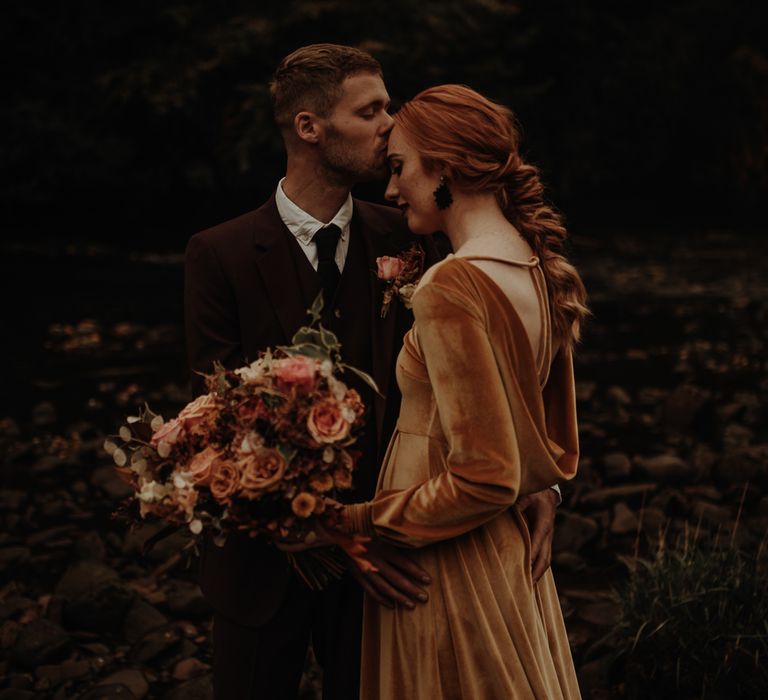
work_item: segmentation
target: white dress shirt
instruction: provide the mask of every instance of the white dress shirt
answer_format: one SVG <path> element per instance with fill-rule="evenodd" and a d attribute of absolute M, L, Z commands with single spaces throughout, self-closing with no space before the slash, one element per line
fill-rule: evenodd
<path fill-rule="evenodd" d="M 343 271 L 349 245 L 350 225 L 353 213 L 353 201 L 350 193 L 344 203 L 332 219 L 328 222 L 321 222 L 303 210 L 288 198 L 283 189 L 284 177 L 278 184 L 275 196 L 276 203 L 279 214 L 289 231 L 295 236 L 308 260 L 316 271 L 318 267 L 318 254 L 316 244 L 313 240 L 315 233 L 320 229 L 330 224 L 336 224 L 341 231 L 340 237 L 335 256 L 335 261 L 340 271 Z"/>

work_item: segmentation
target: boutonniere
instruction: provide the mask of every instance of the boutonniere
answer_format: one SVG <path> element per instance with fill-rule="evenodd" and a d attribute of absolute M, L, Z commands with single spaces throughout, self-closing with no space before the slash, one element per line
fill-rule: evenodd
<path fill-rule="evenodd" d="M 419 244 L 415 243 L 396 257 L 384 256 L 376 258 L 377 268 L 377 277 L 385 283 L 380 317 L 385 318 L 388 312 L 392 299 L 397 295 L 406 308 L 411 308 L 411 298 L 423 273 L 425 254 Z"/>

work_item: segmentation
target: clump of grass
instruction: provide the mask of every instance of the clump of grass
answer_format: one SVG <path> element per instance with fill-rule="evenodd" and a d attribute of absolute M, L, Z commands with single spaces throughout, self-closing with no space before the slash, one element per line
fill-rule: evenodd
<path fill-rule="evenodd" d="M 616 592 L 622 611 L 618 632 L 622 642 L 624 693 L 629 698 L 740 699 L 768 698 L 768 579 L 765 562 L 765 538 L 756 551 L 747 552 L 736 548 L 733 537 L 723 543 L 719 537 L 701 536 L 698 527 L 693 534 L 687 529 L 670 544 L 661 534 L 649 561 L 636 557 L 627 583 Z"/>

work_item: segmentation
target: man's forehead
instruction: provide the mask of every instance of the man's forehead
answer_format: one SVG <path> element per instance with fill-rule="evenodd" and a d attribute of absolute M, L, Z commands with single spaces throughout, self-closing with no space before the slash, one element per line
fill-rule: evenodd
<path fill-rule="evenodd" d="M 344 79 L 341 86 L 342 90 L 339 102 L 366 104 L 375 101 L 380 100 L 385 102 L 389 100 L 389 96 L 387 92 L 381 75 L 374 73 L 362 72 L 351 75 Z"/>

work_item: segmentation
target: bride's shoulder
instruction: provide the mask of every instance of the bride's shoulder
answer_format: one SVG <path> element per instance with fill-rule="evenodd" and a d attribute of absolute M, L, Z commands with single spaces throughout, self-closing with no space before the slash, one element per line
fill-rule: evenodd
<path fill-rule="evenodd" d="M 418 291 L 428 286 L 436 284 L 451 286 L 451 282 L 455 278 L 454 269 L 458 264 L 456 258 L 453 254 L 449 254 L 446 258 L 428 268 L 421 277 L 416 289 Z"/>
<path fill-rule="evenodd" d="M 414 292 L 413 297 L 426 298 L 440 298 L 462 304 L 470 301 L 467 297 L 472 295 L 468 286 L 469 279 L 465 279 L 466 272 L 461 261 L 451 253 L 446 258 L 427 269 L 421 278 Z"/>

